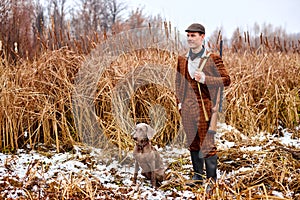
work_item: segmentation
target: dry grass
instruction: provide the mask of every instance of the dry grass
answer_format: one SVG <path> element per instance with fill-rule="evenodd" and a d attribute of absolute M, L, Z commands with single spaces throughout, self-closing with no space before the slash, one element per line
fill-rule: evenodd
<path fill-rule="evenodd" d="M 35 148 L 41 143 L 48 145 L 55 144 L 57 152 L 71 149 L 76 142 L 84 142 L 97 147 L 108 147 L 113 144 L 119 147 L 120 156 L 122 149 L 129 150 L 134 146 L 130 134 L 135 123 L 140 122 L 147 122 L 157 130 L 153 143 L 162 146 L 176 142 L 184 143 L 178 110 L 176 104 L 174 90 L 174 79 L 178 44 L 161 42 L 168 41 L 169 31 L 157 34 L 124 34 L 102 43 L 88 56 L 64 48 L 58 50 L 45 52 L 33 62 L 19 59 L 14 66 L 6 61 L 5 55 L 1 55 L 0 74 L 0 150 L 7 152 L 26 147 Z M 277 134 L 279 125 L 290 129 L 295 139 L 300 137 L 299 129 L 294 128 L 299 125 L 300 97 L 299 83 L 300 75 L 299 53 L 269 52 L 260 47 L 259 51 L 248 51 L 235 53 L 225 48 L 223 58 L 231 76 L 232 84 L 225 90 L 224 113 L 226 122 L 250 137 L 261 131 Z M 270 186 L 281 191 L 288 190 L 299 191 L 299 176 L 296 172 L 299 167 L 298 161 L 284 151 L 264 149 L 264 156 L 256 153 L 240 157 L 242 153 L 237 147 L 230 150 L 221 152 L 220 168 L 223 172 L 241 168 L 252 167 L 254 163 L 259 163 L 259 167 L 247 172 L 241 171 L 230 178 L 230 183 L 224 178 L 215 186 L 213 199 L 242 199 L 247 198 L 268 199 Z M 68 181 L 67 186 L 63 188 L 55 183 L 49 187 L 49 193 L 54 198 L 66 198 L 75 196 L 93 199 L 93 194 L 101 192 L 105 195 L 106 189 L 100 184 L 81 177 L 77 177 Z M 174 170 L 172 176 L 177 178 L 166 187 L 181 187 L 184 181 L 181 175 Z M 207 194 L 202 189 L 194 191 L 198 199 L 204 198 Z M 238 135 L 230 135 L 240 146 L 242 142 Z M 174 169 L 182 170 L 179 163 L 183 160 L 174 162 Z M 86 181 L 85 189 L 78 186 L 81 181 Z M 226 164 L 230 161 L 239 160 L 236 165 Z M 123 188 L 125 193 L 129 188 Z"/>
<path fill-rule="evenodd" d="M 300 56 L 298 53 L 294 54 L 276 53 L 272 52 L 259 54 L 245 52 L 244 55 L 228 53 L 224 55 L 224 61 L 228 67 L 231 76 L 232 82 L 231 86 L 225 91 L 228 102 L 226 109 L 226 118 L 228 123 L 242 131 L 249 134 L 255 134 L 259 131 L 264 131 L 272 133 L 276 133 L 279 125 L 294 131 L 296 138 L 300 136 L 294 128 L 299 125 L 300 97 L 299 83 L 300 79 Z"/>
<path fill-rule="evenodd" d="M 176 197 L 181 198 L 183 192 L 189 191 L 196 196 L 190 199 L 293 199 L 299 198 L 300 191 L 299 182 L 300 178 L 299 169 L 299 160 L 294 159 L 289 152 L 276 147 L 279 143 L 277 145 L 276 139 L 266 138 L 266 140 L 251 143 L 251 139 L 244 136 L 245 144 L 239 144 L 240 138 L 228 139 L 233 135 L 242 133 L 228 131 L 222 134 L 224 139 L 236 142 L 236 146 L 229 149 L 220 150 L 218 153 L 219 159 L 218 168 L 221 173 L 216 184 L 214 185 L 210 194 L 206 193 L 207 181 L 204 185 L 197 187 L 190 187 L 184 186 L 192 175 L 190 157 L 188 152 L 183 152 L 172 151 L 170 146 L 160 152 L 162 157 L 169 166 L 167 172 L 167 180 L 165 180 L 158 190 L 147 188 L 152 184 L 140 176 L 138 185 L 132 185 L 128 183 L 128 179 L 134 175 L 129 173 L 133 166 L 134 160 L 132 156 L 128 156 L 119 166 L 109 164 L 118 158 L 115 152 L 116 148 L 112 148 L 104 154 L 86 146 L 76 146 L 76 154 L 68 153 L 59 155 L 60 159 L 53 163 L 47 159 L 53 157 L 57 159 L 54 147 L 49 151 L 50 148 L 41 146 L 41 150 L 38 151 L 39 155 L 47 160 L 45 163 L 42 159 L 36 159 L 32 158 L 29 162 L 21 159 L 25 155 L 19 154 L 11 156 L 5 159 L 4 168 L 9 172 L 3 176 L 0 182 L 0 186 L 4 189 L 2 194 L 5 199 L 9 193 L 26 192 L 24 199 L 104 199 L 136 199 L 144 197 L 146 192 L 152 192 L 161 195 L 161 191 L 165 191 L 166 198 Z M 24 177 L 20 177 L 13 172 L 19 165 L 26 169 Z M 71 161 L 77 163 L 73 166 L 76 170 L 69 171 L 65 164 Z M 254 144 L 263 147 L 259 150 L 251 150 Z M 36 154 L 38 153 L 30 150 L 30 154 Z M 57 171 L 58 164 L 63 166 Z M 106 177 L 110 177 L 110 181 L 105 181 Z M 108 169 L 102 169 L 106 165 Z"/>
<path fill-rule="evenodd" d="M 75 118 L 79 134 L 81 135 L 84 142 L 97 147 L 102 146 L 103 143 L 107 145 L 112 143 L 118 145 L 120 149 L 130 149 L 134 146 L 130 134 L 136 122 L 145 122 L 151 124 L 157 131 L 155 138 L 157 145 L 164 145 L 171 142 L 177 134 L 180 124 L 179 114 L 176 105 L 174 90 L 175 69 L 177 57 L 175 53 L 178 44 L 169 40 L 170 35 L 165 33 L 164 29 L 150 29 L 146 28 L 139 31 L 128 32 L 118 35 L 114 38 L 107 40 L 96 48 L 83 64 L 76 77 L 75 88 L 75 94 L 73 97 Z M 103 142 L 104 139 L 106 142 L 109 137 L 110 143 Z"/>
<path fill-rule="evenodd" d="M 157 131 L 155 138 L 156 144 L 162 146 L 173 141 L 180 131 L 180 119 L 176 106 L 174 91 L 174 76 L 178 50 L 177 35 L 173 36 L 167 29 L 143 29 L 136 31 L 123 33 L 105 41 L 87 56 L 64 48 L 53 51 L 47 51 L 33 62 L 20 59 L 14 66 L 7 62 L 5 55 L 1 55 L 0 70 L 0 104 L 1 108 L 0 123 L 0 129 L 1 149 L 10 151 L 29 144 L 32 149 L 37 143 L 56 144 L 58 151 L 61 145 L 67 147 L 77 141 L 83 141 L 98 147 L 103 144 L 108 145 L 106 138 L 123 149 L 132 148 L 130 133 L 135 123 L 144 122 L 151 124 Z M 226 122 L 244 132 L 251 135 L 261 131 L 276 133 L 279 125 L 289 128 L 294 132 L 294 137 L 299 137 L 299 131 L 294 129 L 299 123 L 300 98 L 298 85 L 299 81 L 299 53 L 268 52 L 262 47 L 257 51 L 244 50 L 244 54 L 234 53 L 229 49 L 224 49 L 224 61 L 231 75 L 232 83 L 225 91 L 225 100 L 224 111 Z"/>
<path fill-rule="evenodd" d="M 125 147 L 129 145 L 132 146 L 131 136 L 130 134 L 137 122 L 144 122 L 150 124 L 157 132 L 155 139 L 156 144 L 163 144 L 170 143 L 177 134 L 180 121 L 174 93 L 174 68 L 169 68 L 176 65 L 176 56 L 172 55 L 167 51 L 160 51 L 156 49 L 149 49 L 151 50 L 136 51 L 123 55 L 109 67 L 104 72 L 98 84 L 98 88 L 101 88 L 100 92 L 98 91 L 96 97 L 96 101 L 97 105 L 103 105 L 98 107 L 97 114 L 102 125 L 106 135 L 111 135 L 114 143 L 118 143 L 118 137 L 131 142 L 128 144 L 124 143 Z"/>
<path fill-rule="evenodd" d="M 219 145 L 223 141 L 233 142 L 236 144 L 233 147 L 219 150 L 218 155 L 218 169 L 221 173 L 216 184 L 214 185 L 212 193 L 210 195 L 206 193 L 207 182 L 202 186 L 191 188 L 185 186 L 188 177 L 192 176 L 190 169 L 185 166 L 190 164 L 190 154 L 185 154 L 176 158 L 169 166 L 168 181 L 160 188 L 163 190 L 171 190 L 175 188 L 179 190 L 190 190 L 196 195 L 197 199 L 286 199 L 299 199 L 300 187 L 298 183 L 300 179 L 299 168 L 299 156 L 300 150 L 289 148 L 284 148 L 280 142 L 278 142 L 277 137 L 269 136 L 265 136 L 265 140 L 257 140 L 247 136 L 237 130 L 231 131 L 226 131 L 222 130 Z M 278 196 L 274 191 L 282 194 Z M 175 196 L 179 194 L 174 192 Z"/>
<path fill-rule="evenodd" d="M 65 49 L 61 49 L 57 51 L 45 52 L 37 61 L 33 62 L 24 61 L 20 60 L 16 66 L 1 66 L 0 87 L 1 94 L 0 103 L 1 110 L 0 121 L 1 138 L 0 149 L 7 151 L 13 151 L 19 148 L 23 148 L 28 144 L 32 149 L 37 144 L 41 142 L 49 145 L 53 143 L 57 145 L 58 152 L 61 144 L 74 144 L 73 140 L 77 140 L 78 137 L 72 121 L 71 98 L 73 87 L 74 75 L 78 69 L 83 57 Z"/>

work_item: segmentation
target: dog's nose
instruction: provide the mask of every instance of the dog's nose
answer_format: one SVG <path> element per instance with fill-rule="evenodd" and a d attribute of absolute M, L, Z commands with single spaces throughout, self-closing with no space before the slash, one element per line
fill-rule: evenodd
<path fill-rule="evenodd" d="M 149 141 L 149 139 L 147 138 L 145 138 L 140 141 L 144 143 Z"/>

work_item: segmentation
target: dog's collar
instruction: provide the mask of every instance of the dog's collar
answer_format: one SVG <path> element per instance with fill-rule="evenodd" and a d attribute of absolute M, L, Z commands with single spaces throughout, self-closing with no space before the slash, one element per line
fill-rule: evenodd
<path fill-rule="evenodd" d="M 138 150 L 142 151 L 146 145 L 147 146 L 149 143 L 148 137 L 142 145 L 137 145 L 138 149 Z"/>

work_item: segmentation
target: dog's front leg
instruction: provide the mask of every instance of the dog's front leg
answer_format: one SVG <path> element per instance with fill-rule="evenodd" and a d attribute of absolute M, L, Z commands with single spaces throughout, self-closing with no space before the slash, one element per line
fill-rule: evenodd
<path fill-rule="evenodd" d="M 156 179 L 155 172 L 153 171 L 151 171 L 151 183 L 154 188 L 156 188 Z"/>
<path fill-rule="evenodd" d="M 151 162 L 151 183 L 154 188 L 156 188 L 156 181 L 155 166 L 155 162 L 154 158 Z"/>
<path fill-rule="evenodd" d="M 135 167 L 133 180 L 133 184 L 136 184 L 138 172 L 139 170 L 139 165 L 137 161 L 135 161 Z"/>

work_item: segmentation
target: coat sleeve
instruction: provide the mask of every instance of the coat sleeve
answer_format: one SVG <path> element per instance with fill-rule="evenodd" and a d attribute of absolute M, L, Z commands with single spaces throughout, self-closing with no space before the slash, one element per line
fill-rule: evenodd
<path fill-rule="evenodd" d="M 211 86 L 216 87 L 229 86 L 231 81 L 230 78 L 229 74 L 224 65 L 223 61 L 219 55 L 215 54 L 211 54 L 210 58 L 211 58 L 207 64 L 211 67 L 210 71 L 206 72 L 205 75 L 205 84 L 210 87 Z"/>
<path fill-rule="evenodd" d="M 184 94 L 184 85 L 185 81 L 184 74 L 184 67 L 186 60 L 183 56 L 179 56 L 178 58 L 176 74 L 175 86 L 176 98 L 177 104 L 181 103 L 183 102 Z"/>

